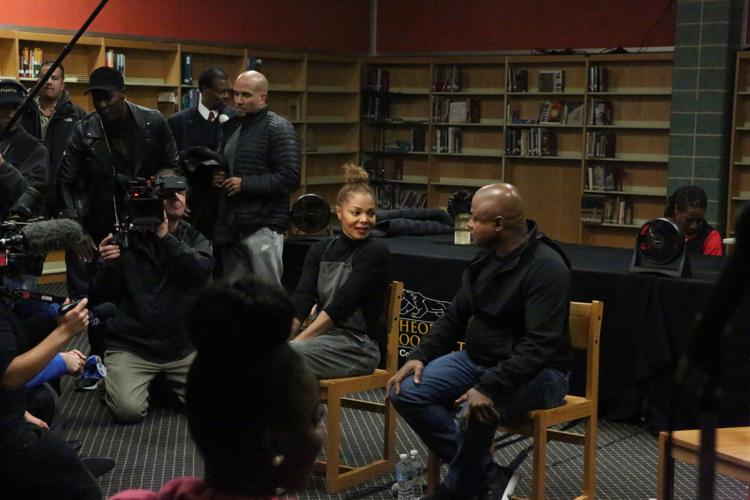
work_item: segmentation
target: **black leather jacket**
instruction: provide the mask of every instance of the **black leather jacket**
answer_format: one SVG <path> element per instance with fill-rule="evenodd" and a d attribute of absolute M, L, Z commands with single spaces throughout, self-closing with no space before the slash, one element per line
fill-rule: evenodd
<path fill-rule="evenodd" d="M 269 227 L 280 232 L 285 231 L 289 225 L 289 195 L 299 187 L 300 169 L 300 147 L 294 128 L 288 121 L 272 112 L 266 109 L 225 122 L 224 141 L 228 142 L 236 128 L 242 126 L 228 177 L 240 177 L 242 181 L 240 193 L 230 197 L 224 195 L 220 203 L 215 236 L 217 244 L 225 244 L 235 240 L 239 233 L 251 233 L 262 227 Z M 220 149 L 228 160 L 233 156 L 227 152 L 226 144 Z"/>
<path fill-rule="evenodd" d="M 97 243 L 112 230 L 114 208 L 113 199 L 115 177 L 110 150 L 99 115 L 92 111 L 76 125 L 64 153 L 58 174 L 58 187 L 64 215 L 78 220 Z M 166 167 L 179 168 L 177 149 L 170 129 L 163 115 L 158 111 L 126 102 L 138 129 L 135 135 L 134 158 L 129 159 L 136 177 L 151 177 L 161 168 Z"/>

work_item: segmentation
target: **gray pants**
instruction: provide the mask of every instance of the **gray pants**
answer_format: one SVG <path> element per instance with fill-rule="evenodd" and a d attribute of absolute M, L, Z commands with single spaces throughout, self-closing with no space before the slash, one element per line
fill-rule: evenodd
<path fill-rule="evenodd" d="M 281 279 L 283 271 L 282 253 L 283 249 L 283 235 L 268 228 L 262 228 L 244 237 L 238 244 L 224 249 L 222 253 L 225 280 L 231 283 L 250 275 L 266 283 L 281 287 Z"/>
<path fill-rule="evenodd" d="M 104 362 L 107 369 L 105 402 L 114 415 L 116 420 L 121 423 L 134 423 L 143 419 L 147 413 L 148 407 L 148 387 L 151 381 L 158 375 L 163 373 L 167 381 L 171 382 L 170 387 L 176 394 L 181 402 L 185 401 L 187 374 L 196 354 L 194 352 L 182 359 L 167 363 L 156 363 L 147 361 L 132 353 L 120 351 L 106 353 Z"/>
<path fill-rule="evenodd" d="M 290 343 L 291 347 L 302 356 L 309 367 L 318 379 L 345 377 L 363 375 L 372 373 L 378 365 L 380 358 L 380 351 L 376 342 L 365 335 L 355 335 L 344 330 L 335 328 L 327 333 L 305 341 Z"/>

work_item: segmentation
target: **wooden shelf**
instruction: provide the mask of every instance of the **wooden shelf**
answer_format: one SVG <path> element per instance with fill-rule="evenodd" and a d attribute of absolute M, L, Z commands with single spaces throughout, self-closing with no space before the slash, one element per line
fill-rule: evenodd
<path fill-rule="evenodd" d="M 616 157 L 585 157 L 586 160 L 594 162 L 620 162 L 643 163 L 668 163 L 668 155 L 664 154 L 646 154 L 626 153 L 616 154 Z"/>
<path fill-rule="evenodd" d="M 466 157 L 483 157 L 500 158 L 504 156 L 504 151 L 500 149 L 478 149 L 463 148 L 460 153 L 444 153 L 432 152 L 431 155 L 436 156 L 443 156 Z"/>
<path fill-rule="evenodd" d="M 597 190 L 585 189 L 584 193 L 589 194 L 593 194 L 616 195 L 646 197 L 667 198 L 667 193 L 665 188 L 654 188 L 650 189 L 643 187 L 636 188 L 625 190 Z"/>
<path fill-rule="evenodd" d="M 667 131 L 671 128 L 669 122 L 655 121 L 615 121 L 610 125 L 587 125 L 587 128 L 592 129 L 613 129 L 652 130 L 665 130 Z"/>

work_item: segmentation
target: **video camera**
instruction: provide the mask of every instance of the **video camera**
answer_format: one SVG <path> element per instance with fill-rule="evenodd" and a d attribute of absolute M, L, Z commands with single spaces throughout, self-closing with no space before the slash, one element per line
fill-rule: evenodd
<path fill-rule="evenodd" d="M 124 176 L 118 175 L 119 199 L 118 223 L 115 228 L 115 241 L 123 248 L 127 248 L 129 244 L 129 234 L 134 231 L 139 232 L 153 231 L 164 221 L 164 207 L 163 200 L 187 189 L 187 178 L 179 176 L 154 176 L 150 178 L 138 178 L 131 180 Z"/>

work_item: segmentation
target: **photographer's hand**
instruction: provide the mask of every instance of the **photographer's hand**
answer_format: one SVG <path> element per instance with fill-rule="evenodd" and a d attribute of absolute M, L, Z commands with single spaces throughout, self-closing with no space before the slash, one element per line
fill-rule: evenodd
<path fill-rule="evenodd" d="M 233 177 L 226 179 L 223 183 L 223 187 L 226 189 L 228 196 L 233 196 L 240 192 L 241 190 L 242 179 L 238 177 Z"/>
<path fill-rule="evenodd" d="M 76 252 L 79 258 L 85 262 L 91 262 L 94 258 L 97 247 L 91 236 L 88 234 L 84 234 L 83 238 L 77 243 L 76 248 Z"/>
<path fill-rule="evenodd" d="M 212 182 L 213 186 L 221 188 L 223 184 L 226 179 L 226 172 L 223 170 L 216 170 L 213 175 L 213 179 Z"/>
<path fill-rule="evenodd" d="M 163 220 L 161 224 L 156 228 L 155 233 L 158 238 L 162 239 L 168 235 L 169 231 L 169 221 L 167 217 L 166 210 L 163 214 Z"/>
<path fill-rule="evenodd" d="M 65 338 L 69 339 L 83 332 L 89 324 L 89 312 L 86 307 L 88 303 L 88 299 L 84 297 L 77 305 L 58 320 L 58 326 L 53 333 L 59 331 L 63 336 Z"/>
<path fill-rule="evenodd" d="M 98 250 L 102 258 L 106 262 L 110 262 L 115 260 L 120 257 L 120 246 L 114 242 L 114 237 L 112 233 L 109 233 L 102 241 L 99 246 Z"/>

